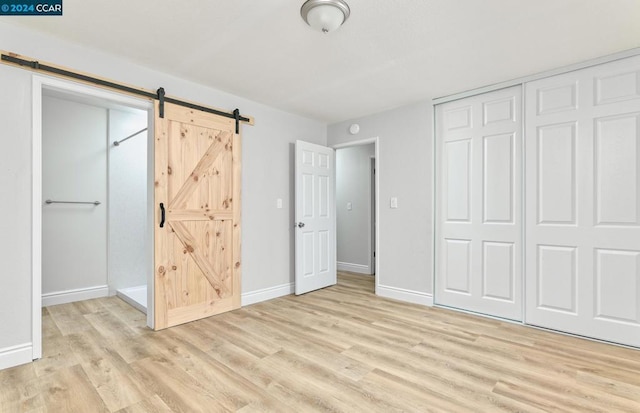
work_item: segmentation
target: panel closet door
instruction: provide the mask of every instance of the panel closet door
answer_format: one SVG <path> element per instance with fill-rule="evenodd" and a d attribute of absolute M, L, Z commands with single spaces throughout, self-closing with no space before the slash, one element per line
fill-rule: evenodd
<path fill-rule="evenodd" d="M 526 212 L 526 323 L 640 347 L 640 56 L 540 80 L 526 84 L 526 183 L 527 189 Z"/>
<path fill-rule="evenodd" d="M 436 107 L 436 168 L 437 172 L 436 191 L 436 253 L 435 300 L 437 304 L 514 320 L 522 320 L 522 284 L 521 149 L 521 88 L 518 86 L 442 104 Z"/>

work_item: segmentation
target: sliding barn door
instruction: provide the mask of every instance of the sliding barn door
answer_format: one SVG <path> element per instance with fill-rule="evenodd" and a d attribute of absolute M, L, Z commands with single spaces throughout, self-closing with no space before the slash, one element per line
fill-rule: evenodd
<path fill-rule="evenodd" d="M 179 106 L 165 103 L 164 118 L 158 117 L 159 109 L 156 102 L 155 137 L 155 303 L 155 329 L 161 329 L 228 311 L 240 307 L 240 211 L 241 149 L 240 136 L 235 133 L 235 120 Z"/>
<path fill-rule="evenodd" d="M 435 303 L 442 305 L 514 320 L 522 320 L 522 283 L 521 140 L 521 88 L 518 86 L 442 104 L 436 107 L 436 146 L 437 190 Z"/>
<path fill-rule="evenodd" d="M 527 274 L 526 323 L 640 347 L 640 56 L 531 82 L 526 85 L 526 132 L 527 236 L 526 259 Z"/>

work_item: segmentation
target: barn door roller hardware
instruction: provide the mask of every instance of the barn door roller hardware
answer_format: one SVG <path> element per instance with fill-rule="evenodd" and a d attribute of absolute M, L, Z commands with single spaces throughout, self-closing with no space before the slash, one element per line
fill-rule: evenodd
<path fill-rule="evenodd" d="M 25 66 L 37 71 L 45 72 L 68 78 L 79 80 L 88 83 L 125 92 L 129 94 L 141 96 L 150 99 L 158 100 L 160 104 L 160 110 L 159 117 L 164 118 L 164 102 L 166 102 L 193 109 L 233 119 L 236 121 L 236 133 L 239 133 L 239 123 L 242 122 L 253 124 L 253 120 L 251 117 L 241 116 L 237 108 L 231 113 L 165 96 L 165 91 L 162 87 L 158 89 L 156 93 L 103 79 L 75 72 L 51 65 L 41 63 L 34 60 L 29 60 L 12 55 L 2 53 L 1 58 L 2 62 L 9 63 L 20 66 Z"/>

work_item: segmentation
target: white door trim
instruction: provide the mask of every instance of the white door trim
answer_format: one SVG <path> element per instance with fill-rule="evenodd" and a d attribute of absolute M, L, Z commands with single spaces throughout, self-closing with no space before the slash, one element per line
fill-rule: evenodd
<path fill-rule="evenodd" d="M 38 359 L 42 357 L 42 207 L 42 94 L 44 89 L 57 90 L 65 93 L 107 100 L 115 103 L 148 111 L 153 109 L 153 105 L 149 101 L 110 91 L 82 84 L 51 77 L 34 74 L 32 78 L 32 212 L 32 227 L 31 231 L 32 245 L 32 348 L 33 352 L 32 359 Z M 153 271 L 150 271 L 148 277 L 148 289 L 153 291 Z M 147 314 L 149 323 L 149 316 L 154 313 L 152 308 Z M 148 126 L 152 130 L 152 123 Z"/>
<path fill-rule="evenodd" d="M 380 178 L 381 170 L 379 137 L 377 137 L 367 138 L 360 140 L 338 144 L 331 146 L 334 149 L 339 149 L 370 144 L 373 143 L 376 162 L 375 187 L 375 218 L 376 222 L 375 245 L 376 254 L 375 255 L 375 294 L 378 295 L 381 287 L 378 281 L 382 278 L 379 275 L 381 270 L 380 257 L 380 227 Z"/>

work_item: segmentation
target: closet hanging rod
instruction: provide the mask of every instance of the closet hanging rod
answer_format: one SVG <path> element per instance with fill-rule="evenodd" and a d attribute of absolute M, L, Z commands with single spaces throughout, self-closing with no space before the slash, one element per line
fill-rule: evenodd
<path fill-rule="evenodd" d="M 44 202 L 47 204 L 91 204 L 96 206 L 101 204 L 101 202 L 99 201 L 84 201 L 86 202 L 78 201 L 56 201 L 48 199 Z"/>
<path fill-rule="evenodd" d="M 134 133 L 119 141 L 114 141 L 113 144 L 114 146 L 118 146 L 123 142 L 136 136 L 147 130 L 149 128 L 145 128 L 141 130 Z"/>

